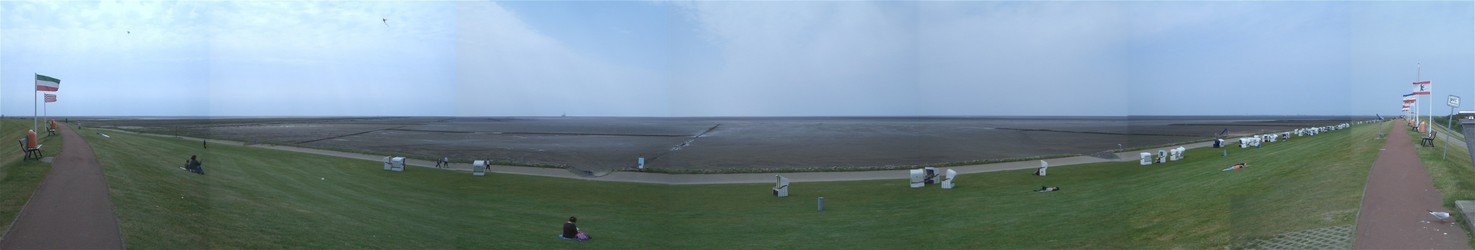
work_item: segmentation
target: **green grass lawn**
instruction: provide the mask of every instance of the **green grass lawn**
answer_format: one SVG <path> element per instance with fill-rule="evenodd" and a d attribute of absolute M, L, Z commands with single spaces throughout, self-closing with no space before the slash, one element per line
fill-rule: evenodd
<path fill-rule="evenodd" d="M 0 119 L 0 153 L 0 177 L 0 238 L 8 231 L 9 227 L 51 168 L 51 164 L 34 160 L 22 161 L 24 154 L 20 150 L 17 141 L 24 137 L 26 133 L 33 125 L 31 119 Z M 43 155 L 53 157 L 61 151 L 62 141 L 60 135 L 52 136 L 46 136 L 43 129 L 38 135 L 43 147 Z"/>
<path fill-rule="evenodd" d="M 1273 143 L 1254 149 L 1228 149 L 1229 157 L 1222 157 L 1218 149 L 1189 150 L 1185 161 L 1147 167 L 1131 162 L 1054 167 L 1048 177 L 1031 176 L 1029 170 L 960 175 L 958 189 L 909 189 L 905 180 L 794 183 L 791 198 L 771 198 L 768 184 L 677 186 L 587 181 L 501 174 L 477 178 L 465 173 L 414 167 L 402 173 L 384 172 L 381 163 L 218 144 L 205 151 L 198 142 L 114 132 L 111 139 L 83 133 L 97 153 L 107 176 L 127 246 L 134 248 L 589 248 L 601 249 L 814 248 L 968 249 L 1029 248 L 1219 248 L 1281 233 L 1354 224 L 1367 174 L 1382 142 L 1376 136 L 1385 123 Z M 592 242 L 557 241 L 561 223 L 570 215 L 579 215 L 581 228 L 595 236 Z M 192 175 L 179 168 L 190 154 L 202 155 L 208 175 Z M 1227 173 L 1219 170 L 1239 161 L 1251 167 Z M 1062 192 L 1035 193 L 1041 185 L 1062 186 Z M 827 211 L 816 212 L 816 197 L 824 196 Z"/>
<path fill-rule="evenodd" d="M 1475 170 L 1464 142 L 1457 139 L 1449 141 L 1447 156 L 1445 150 L 1445 139 L 1443 135 L 1436 137 L 1436 147 L 1417 147 L 1424 135 L 1405 130 L 1416 147 L 1422 164 L 1430 175 L 1434 185 L 1443 195 L 1443 206 L 1450 211 L 1458 211 L 1454 201 L 1461 200 L 1475 200 Z M 1464 228 L 1468 235 L 1471 230 L 1467 222 L 1470 218 L 1455 213 L 1460 226 Z M 1472 235 L 1471 245 L 1475 247 L 1475 235 Z"/>

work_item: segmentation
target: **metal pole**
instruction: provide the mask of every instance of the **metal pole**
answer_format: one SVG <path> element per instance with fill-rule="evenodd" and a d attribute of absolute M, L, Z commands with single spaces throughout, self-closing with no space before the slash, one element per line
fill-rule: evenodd
<path fill-rule="evenodd" d="M 1450 107 L 1451 111 L 1450 112 L 1450 116 L 1447 117 L 1447 125 L 1445 128 L 1451 130 L 1444 133 L 1446 137 L 1442 154 L 1442 160 L 1447 160 L 1447 150 L 1450 138 L 1449 133 L 1453 133 L 1451 126 L 1452 119 L 1452 115 L 1454 112 L 1454 107 Z"/>
<path fill-rule="evenodd" d="M 38 114 L 36 104 L 35 106 L 37 92 L 34 86 L 33 87 L 33 127 L 32 131 L 36 130 L 38 126 L 37 116 Z"/>

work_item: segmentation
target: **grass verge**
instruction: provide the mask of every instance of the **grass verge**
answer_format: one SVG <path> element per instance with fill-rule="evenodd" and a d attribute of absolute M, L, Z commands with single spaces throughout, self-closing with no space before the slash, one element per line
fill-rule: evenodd
<path fill-rule="evenodd" d="M 1031 176 L 1032 169 L 962 175 L 957 189 L 909 188 L 903 180 L 794 183 L 791 198 L 771 198 L 768 184 L 668 185 L 599 182 L 528 176 L 496 175 L 477 177 L 461 172 L 414 167 L 402 173 L 382 172 L 382 163 L 219 144 L 203 150 L 197 142 L 122 133 L 107 138 L 83 134 L 98 154 L 109 182 L 126 242 L 134 248 L 495 248 L 698 249 L 721 248 L 926 248 L 1223 248 L 1288 232 L 1354 224 L 1368 171 L 1381 143 L 1376 134 L 1386 123 L 1294 139 L 1250 149 L 1202 149 L 1188 150 L 1185 160 L 1162 165 L 1138 166 L 1132 161 L 1054 167 L 1048 177 Z M 595 236 L 592 242 L 576 242 L 555 240 L 560 224 L 570 215 L 580 216 L 581 227 Z M 190 154 L 202 155 L 208 175 L 191 175 L 178 167 Z M 1240 161 L 1251 167 L 1226 173 L 1219 170 Z M 1034 193 L 1042 185 L 1061 186 L 1062 192 Z M 825 197 L 826 211 L 816 211 L 816 198 Z"/>

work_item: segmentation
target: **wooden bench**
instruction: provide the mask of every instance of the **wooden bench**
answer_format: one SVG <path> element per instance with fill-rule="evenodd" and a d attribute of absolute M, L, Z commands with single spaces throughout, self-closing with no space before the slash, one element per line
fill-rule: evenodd
<path fill-rule="evenodd" d="M 37 159 L 38 160 L 44 157 L 41 152 L 41 148 L 45 145 L 39 145 L 35 148 L 26 148 L 26 139 L 18 140 L 19 146 L 21 150 L 26 154 L 23 160 Z"/>

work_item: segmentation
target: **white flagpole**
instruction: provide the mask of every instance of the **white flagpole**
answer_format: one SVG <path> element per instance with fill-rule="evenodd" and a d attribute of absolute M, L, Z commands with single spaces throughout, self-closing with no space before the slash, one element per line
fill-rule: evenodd
<path fill-rule="evenodd" d="M 1430 112 L 1425 113 L 1431 117 L 1425 119 L 1428 121 L 1425 126 L 1429 126 L 1429 129 L 1425 131 L 1426 134 L 1432 132 L 1432 105 L 1425 105 L 1430 107 L 1426 107 Z M 1421 62 L 1417 64 L 1416 77 L 1416 82 L 1421 81 Z M 1432 99 L 1432 89 L 1426 89 L 1433 86 L 1430 84 L 1425 84 L 1425 90 L 1428 90 L 1430 98 L 1428 99 Z"/>
<path fill-rule="evenodd" d="M 36 96 L 38 91 L 35 90 L 36 87 L 34 85 L 34 78 L 33 81 L 33 87 L 32 85 L 33 93 L 33 127 L 32 131 L 36 130 L 38 126 L 36 107 L 35 102 L 36 104 Z M 35 74 L 38 75 L 40 74 Z"/>

